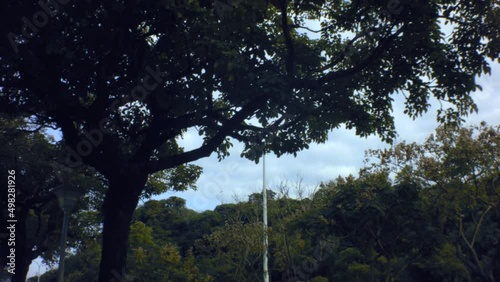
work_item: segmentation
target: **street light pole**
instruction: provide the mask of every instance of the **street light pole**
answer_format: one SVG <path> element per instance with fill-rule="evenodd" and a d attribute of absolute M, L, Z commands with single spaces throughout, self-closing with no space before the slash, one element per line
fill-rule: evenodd
<path fill-rule="evenodd" d="M 63 210 L 63 224 L 61 233 L 60 250 L 59 268 L 58 275 L 58 282 L 63 282 L 64 280 L 64 275 L 65 257 L 66 251 L 65 253 L 66 248 L 65 248 L 67 233 L 69 221 L 69 212 L 65 210 Z"/>
<path fill-rule="evenodd" d="M 60 208 L 63 212 L 63 224 L 61 232 L 60 251 L 59 269 L 58 276 L 58 282 L 64 282 L 64 269 L 65 259 L 66 241 L 67 233 L 69 222 L 69 212 L 74 209 L 79 198 L 83 193 L 83 191 L 77 187 L 72 186 L 63 184 L 54 189 L 53 193 L 57 196 Z"/>
<path fill-rule="evenodd" d="M 40 268 L 41 266 L 38 262 L 34 261 L 32 261 L 36 263 L 38 267 L 37 278 L 37 282 L 40 282 Z"/>
<path fill-rule="evenodd" d="M 267 206 L 267 197 L 266 178 L 265 155 L 265 151 L 264 149 L 263 156 L 263 194 L 262 192 L 263 198 L 263 228 L 264 238 L 263 263 L 263 281 L 265 282 L 269 282 L 268 258 L 268 229 Z"/>

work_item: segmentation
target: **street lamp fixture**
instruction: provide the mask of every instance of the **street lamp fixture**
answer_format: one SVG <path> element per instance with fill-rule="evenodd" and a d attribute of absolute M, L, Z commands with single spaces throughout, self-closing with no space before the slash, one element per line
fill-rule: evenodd
<path fill-rule="evenodd" d="M 69 213 L 75 208 L 78 201 L 83 192 L 80 188 L 70 185 L 64 184 L 59 186 L 54 189 L 53 193 L 57 196 L 60 207 L 63 212 L 63 224 L 61 233 L 60 250 L 59 270 L 58 277 L 59 275 L 58 282 L 64 282 L 64 267 L 66 243 L 66 238 L 69 220 Z"/>
<path fill-rule="evenodd" d="M 71 185 L 64 184 L 55 188 L 53 192 L 56 196 L 58 200 L 60 208 L 64 211 L 69 212 L 70 212 L 75 208 L 77 203 L 79 199 L 82 194 L 82 189 L 79 188 Z"/>

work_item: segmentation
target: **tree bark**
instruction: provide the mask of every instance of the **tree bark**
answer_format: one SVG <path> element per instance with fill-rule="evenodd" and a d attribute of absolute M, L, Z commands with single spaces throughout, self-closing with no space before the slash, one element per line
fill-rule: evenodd
<path fill-rule="evenodd" d="M 140 174 L 122 173 L 109 178 L 109 182 L 110 186 L 106 194 L 103 207 L 104 218 L 103 231 L 103 244 L 98 282 L 125 282 L 125 272 L 130 224 L 141 193 L 147 180 L 147 174 Z"/>
<path fill-rule="evenodd" d="M 15 243 L 16 255 L 16 266 L 15 273 L 12 277 L 12 282 L 25 282 L 27 274 L 29 270 L 29 266 L 31 263 L 31 255 L 27 240 L 27 230 L 26 226 L 27 212 L 27 208 L 22 206 L 18 206 L 17 220 L 16 229 L 16 239 Z"/>
<path fill-rule="evenodd" d="M 17 262 L 16 260 L 16 268 L 15 273 L 12 277 L 12 282 L 25 282 L 29 269 L 30 263 L 31 265 L 31 260 L 26 260 L 24 257 Z"/>

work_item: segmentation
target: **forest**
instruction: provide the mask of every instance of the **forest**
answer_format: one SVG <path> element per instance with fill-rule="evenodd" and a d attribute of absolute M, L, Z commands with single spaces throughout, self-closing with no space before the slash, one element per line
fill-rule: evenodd
<path fill-rule="evenodd" d="M 357 176 L 337 177 L 332 175 L 332 181 L 319 184 L 315 190 L 306 195 L 299 184 L 285 183 L 268 190 L 269 235 L 269 265 L 271 281 L 498 281 L 500 274 L 500 150 L 500 126 L 482 124 L 468 127 L 440 127 L 421 144 L 400 142 L 387 149 L 367 151 L 365 166 Z M 262 281 L 263 230 L 262 225 L 262 192 L 248 195 L 248 200 L 218 205 L 214 210 L 196 212 L 186 207 L 186 201 L 178 196 L 160 200 L 147 200 L 149 195 L 144 195 L 145 202 L 136 209 L 131 227 L 125 281 Z M 102 193 L 97 189 L 90 192 L 80 204 L 70 227 L 69 240 L 73 252 L 66 261 L 66 281 L 95 281 L 100 258 L 102 234 L 102 214 L 95 207 L 102 199 Z M 54 208 L 55 199 L 53 198 L 27 211 L 27 220 L 37 226 L 27 230 L 26 245 L 32 247 L 33 254 L 26 258 L 28 264 L 38 255 L 44 257 L 46 263 L 54 265 L 57 257 L 57 235 L 60 229 L 60 212 Z M 21 159 L 30 163 L 26 168 L 32 172 L 45 170 L 41 157 L 58 147 L 38 133 L 25 133 L 18 135 L 14 146 L 32 146 Z M 90 176 L 89 171 L 80 171 L 78 181 L 94 185 L 102 180 Z M 40 276 L 40 281 L 57 281 L 57 268 Z M 39 179 L 29 179 L 34 186 Z M 28 201 L 44 200 L 40 197 Z"/>

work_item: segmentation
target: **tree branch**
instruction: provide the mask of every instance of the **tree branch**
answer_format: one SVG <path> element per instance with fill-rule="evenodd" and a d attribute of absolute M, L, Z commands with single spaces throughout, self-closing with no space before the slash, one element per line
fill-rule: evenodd
<path fill-rule="evenodd" d="M 483 221 L 485 216 L 489 211 L 492 207 L 493 206 L 488 206 L 488 207 L 481 216 L 479 221 L 476 226 L 474 234 L 472 240 L 470 244 L 473 249 L 476 239 L 477 235 L 479 231 L 481 225 Z"/>
<path fill-rule="evenodd" d="M 323 85 L 334 80 L 339 79 L 353 75 L 372 65 L 373 62 L 380 58 L 380 54 L 384 52 L 388 46 L 397 36 L 403 32 L 403 29 L 399 29 L 398 31 L 393 34 L 389 36 L 375 48 L 372 53 L 368 56 L 363 61 L 356 65 L 348 69 L 328 73 L 319 78 L 314 80 L 310 79 L 294 79 L 289 83 L 295 88 L 299 88 L 318 89 Z"/>
<path fill-rule="evenodd" d="M 487 276 L 484 272 L 483 268 L 480 262 L 477 254 L 470 242 L 467 239 L 463 231 L 463 225 L 462 218 L 460 218 L 459 221 L 459 229 L 460 237 L 462 238 L 466 245 L 470 253 L 471 253 L 476 266 L 478 269 L 481 275 L 482 276 L 486 278 L 487 278 Z"/>
<path fill-rule="evenodd" d="M 289 78 L 293 78 L 295 75 L 295 50 L 293 41 L 288 23 L 287 0 L 283 0 L 283 3 L 281 9 L 282 10 L 281 17 L 282 26 L 283 34 L 285 38 L 285 41 L 287 49 L 287 55 L 286 64 L 287 74 Z"/>
<path fill-rule="evenodd" d="M 149 161 L 144 168 L 147 173 L 153 173 L 162 170 L 175 167 L 182 164 L 191 162 L 201 158 L 206 157 L 216 150 L 225 139 L 227 137 L 233 132 L 235 128 L 239 127 L 243 121 L 254 113 L 261 105 L 267 101 L 269 94 L 265 94 L 255 98 L 245 106 L 230 119 L 225 122 L 214 136 L 198 148 L 193 150 L 176 155 L 169 156 L 159 160 L 153 161 Z"/>

